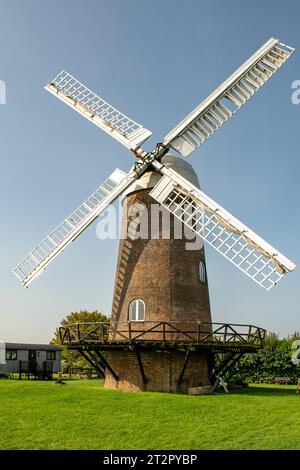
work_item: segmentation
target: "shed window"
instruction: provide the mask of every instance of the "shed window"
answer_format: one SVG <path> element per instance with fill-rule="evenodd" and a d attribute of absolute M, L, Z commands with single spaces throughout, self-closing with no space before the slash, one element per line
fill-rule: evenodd
<path fill-rule="evenodd" d="M 129 321 L 144 321 L 145 317 L 145 303 L 140 299 L 134 299 L 129 305 L 129 312 L 128 317 Z"/>
<path fill-rule="evenodd" d="M 56 351 L 47 351 L 46 354 L 46 360 L 50 360 L 55 361 L 56 359 Z"/>
<path fill-rule="evenodd" d="M 17 350 L 12 350 L 8 349 L 7 351 L 6 349 L 6 360 L 17 360 Z"/>
<path fill-rule="evenodd" d="M 206 283 L 206 269 L 205 265 L 203 261 L 200 261 L 199 266 L 199 276 L 200 282 L 205 283 Z"/>

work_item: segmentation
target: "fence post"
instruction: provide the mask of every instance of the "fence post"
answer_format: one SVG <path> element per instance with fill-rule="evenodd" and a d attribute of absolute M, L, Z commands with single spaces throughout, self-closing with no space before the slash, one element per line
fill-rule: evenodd
<path fill-rule="evenodd" d="M 131 326 L 131 321 L 128 321 L 128 326 L 129 340 L 130 344 L 132 341 Z"/>
<path fill-rule="evenodd" d="M 258 335 L 258 340 L 262 348 L 264 345 L 264 340 L 262 339 L 261 330 L 260 328 L 257 329 Z"/>
<path fill-rule="evenodd" d="M 200 336 L 201 330 L 200 332 L 201 325 L 201 321 L 197 321 L 197 344 L 201 343 L 200 342 Z"/>
<path fill-rule="evenodd" d="M 251 341 L 251 325 L 249 325 L 248 329 L 248 333 L 247 342 L 250 343 Z"/>
<path fill-rule="evenodd" d="M 224 345 L 226 343 L 227 335 L 228 326 L 229 325 L 225 324 L 224 339 Z"/>
<path fill-rule="evenodd" d="M 71 338 L 70 327 L 67 326 L 66 329 L 67 327 L 66 331 L 67 331 L 68 342 L 71 343 Z"/>

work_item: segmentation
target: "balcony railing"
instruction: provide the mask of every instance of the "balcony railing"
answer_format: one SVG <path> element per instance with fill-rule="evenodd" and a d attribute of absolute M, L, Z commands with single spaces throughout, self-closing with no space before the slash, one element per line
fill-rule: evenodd
<path fill-rule="evenodd" d="M 253 325 L 248 325 L 195 321 L 185 322 L 181 321 L 159 322 L 134 322 L 136 321 L 116 322 L 109 323 L 103 322 L 88 322 L 68 324 L 60 327 L 60 336 L 62 344 L 71 346 L 92 344 L 97 345 L 109 345 L 125 343 L 153 343 L 155 342 L 168 344 L 173 343 L 186 343 L 211 347 L 215 347 L 225 345 L 230 346 L 247 346 L 255 348 L 259 348 L 263 347 L 266 330 Z"/>

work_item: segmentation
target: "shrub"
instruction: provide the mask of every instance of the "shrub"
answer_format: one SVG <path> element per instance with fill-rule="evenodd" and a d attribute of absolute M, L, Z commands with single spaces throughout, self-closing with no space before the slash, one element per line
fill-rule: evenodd
<path fill-rule="evenodd" d="M 262 383 L 275 383 L 275 377 L 291 377 L 291 384 L 296 384 L 300 374 L 300 367 L 293 364 L 292 359 L 292 344 L 295 339 L 300 338 L 299 332 L 282 339 L 281 339 L 274 333 L 270 332 L 266 336 L 264 347 L 256 353 L 249 353 L 244 355 L 224 376 L 228 383 L 240 383 L 245 382 Z"/>

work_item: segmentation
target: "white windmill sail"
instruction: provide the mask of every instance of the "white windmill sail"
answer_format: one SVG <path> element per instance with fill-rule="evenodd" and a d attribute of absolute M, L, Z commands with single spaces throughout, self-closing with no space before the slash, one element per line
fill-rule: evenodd
<path fill-rule="evenodd" d="M 62 71 L 51 83 L 45 86 L 45 89 L 53 94 L 111 136 L 129 149 L 133 149 L 151 136 L 152 132 L 148 130 L 109 104 L 89 89 L 66 71 Z"/>
<path fill-rule="evenodd" d="M 274 286 L 287 272 L 294 269 L 295 265 L 215 202 L 173 170 L 166 168 L 159 163 L 161 156 L 171 147 L 186 157 L 200 145 L 221 126 L 258 90 L 287 59 L 293 53 L 294 49 L 272 38 L 170 132 L 164 139 L 163 145 L 159 144 L 154 152 L 148 153 L 139 147 L 152 133 L 110 105 L 67 72 L 63 71 L 45 88 L 129 149 L 142 161 L 128 175 L 117 169 L 84 203 L 34 248 L 24 260 L 13 270 L 24 286 L 28 285 L 68 244 L 76 238 L 121 194 L 133 184 L 151 164 L 163 177 L 150 193 L 153 197 L 247 275 L 267 290 Z"/>
<path fill-rule="evenodd" d="M 162 166 L 157 161 L 152 164 L 164 175 L 150 193 L 151 196 L 203 239 L 248 276 L 265 289 L 270 290 L 288 272 L 292 271 L 295 267 L 293 263 L 223 208 L 190 182 L 173 170 Z"/>
<path fill-rule="evenodd" d="M 102 185 L 67 218 L 32 250 L 13 270 L 15 274 L 19 279 L 23 286 L 28 286 L 36 276 L 38 276 L 57 255 L 62 252 L 67 245 L 74 240 L 112 203 L 140 176 L 134 171 L 127 174 L 117 168 Z"/>
<path fill-rule="evenodd" d="M 293 52 L 295 48 L 280 43 L 277 39 L 271 38 L 221 85 L 202 102 L 172 130 L 167 134 L 164 140 L 164 145 L 173 148 L 185 157 L 191 153 L 205 141 L 231 117 L 235 114 L 237 110 L 251 98 L 274 73 L 290 56 Z"/>

